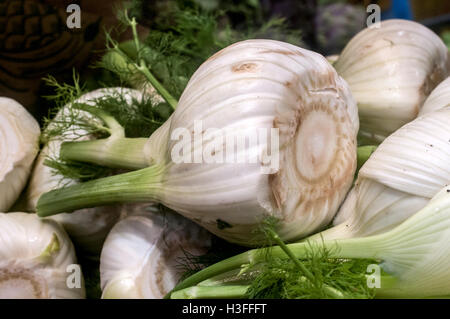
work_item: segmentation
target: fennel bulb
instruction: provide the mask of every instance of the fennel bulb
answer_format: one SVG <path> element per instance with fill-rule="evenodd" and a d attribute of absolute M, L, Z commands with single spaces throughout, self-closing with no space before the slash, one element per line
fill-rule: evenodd
<path fill-rule="evenodd" d="M 219 292 L 223 296 L 246 297 L 248 284 L 241 284 L 235 279 L 237 285 L 222 285 L 216 278 L 224 279 L 228 274 L 237 272 L 245 279 L 245 265 L 263 263 L 269 258 L 288 258 L 286 251 L 289 251 L 295 260 L 309 258 L 308 251 L 324 247 L 330 252 L 330 258 L 343 259 L 374 259 L 383 261 L 379 265 L 387 274 L 381 274 L 379 281 L 379 287 L 374 287 L 376 297 L 391 298 L 410 298 L 445 297 L 450 295 L 450 188 L 447 186 L 440 191 L 424 208 L 393 229 L 385 233 L 369 237 L 333 240 L 326 240 L 317 246 L 306 243 L 297 243 L 285 245 L 285 251 L 281 246 L 273 247 L 264 253 L 258 248 L 227 259 L 204 269 L 180 283 L 171 294 L 172 298 L 186 297 L 191 298 L 213 298 Z"/>
<path fill-rule="evenodd" d="M 236 43 L 215 54 L 200 67 L 191 78 L 171 118 L 148 139 L 143 151 L 123 148 L 115 157 L 142 157 L 135 162 L 152 166 L 137 171 L 85 183 L 46 193 L 40 197 L 37 207 L 39 216 L 47 216 L 70 210 L 123 202 L 159 202 L 201 225 L 213 233 L 229 241 L 245 245 L 255 245 L 259 243 L 252 232 L 270 214 L 281 221 L 278 231 L 284 240 L 294 240 L 312 233 L 330 222 L 351 185 L 356 167 L 356 137 L 359 125 L 356 105 L 345 82 L 321 55 L 286 43 L 269 40 L 249 40 Z M 119 141 L 106 139 L 89 142 L 63 143 L 61 151 L 65 158 L 91 162 L 105 162 L 112 152 L 108 148 Z M 234 155 L 234 143 L 231 154 L 237 157 L 241 155 L 247 156 L 243 162 L 224 160 L 224 142 L 228 137 L 235 138 L 235 132 L 251 133 L 258 129 L 267 134 L 256 144 L 247 143 Z M 196 163 L 174 160 L 175 149 L 181 145 L 188 150 L 182 154 L 211 156 L 218 155 L 220 160 L 209 162 L 203 159 Z M 209 129 L 217 129 L 222 140 L 217 150 L 216 140 L 210 136 L 192 144 L 189 132 L 201 135 Z M 177 129 L 185 129 L 188 133 L 188 139 L 177 137 Z M 279 147 L 271 147 L 273 139 L 277 136 L 272 130 L 278 133 Z M 102 146 L 109 152 L 99 154 L 96 150 Z M 197 130 L 195 121 L 201 121 L 202 130 Z M 273 156 L 266 161 L 269 151 Z"/>
<path fill-rule="evenodd" d="M 60 136 L 51 138 L 45 145 L 39 155 L 31 175 L 29 184 L 26 193 L 26 209 L 29 211 L 36 211 L 36 205 L 39 198 L 42 194 L 65 185 L 72 185 L 77 183 L 75 180 L 56 174 L 54 169 L 44 164 L 46 159 L 59 159 L 60 146 L 63 142 L 77 140 L 88 140 L 93 138 L 84 127 L 78 124 L 82 118 L 86 118 L 92 121 L 96 119 L 89 113 L 81 110 L 76 113 L 78 122 L 72 124 L 65 128 Z M 71 213 L 66 213 L 50 217 L 62 224 L 77 246 L 81 248 L 86 253 L 90 255 L 96 255 L 100 253 L 103 242 L 112 226 L 119 220 L 120 214 L 120 208 L 112 206 L 106 206 L 79 210 Z M 96 101 L 119 94 L 123 95 L 131 107 L 132 98 L 141 99 L 143 95 L 138 91 L 125 88 L 116 87 L 96 90 L 83 95 L 71 103 L 85 103 L 89 105 L 95 106 Z M 54 129 L 59 121 L 63 121 L 65 117 L 70 117 L 73 111 L 69 104 L 61 109 L 52 121 L 47 125 L 46 131 Z"/>
<path fill-rule="evenodd" d="M 387 20 L 381 22 L 380 28 L 371 27 L 365 29 L 356 35 L 345 47 L 334 66 L 340 75 L 347 81 L 358 104 L 361 128 L 360 133 L 362 137 L 379 143 L 390 134 L 417 116 L 426 98 L 435 87 L 450 74 L 450 61 L 447 48 L 443 42 L 433 31 L 418 23 L 406 20 Z"/>
<path fill-rule="evenodd" d="M 426 100 L 422 108 L 419 113 L 419 115 L 426 114 L 426 113 L 434 111 L 450 106 L 450 77 L 442 82 L 434 89 Z"/>
<path fill-rule="evenodd" d="M 333 222 L 336 226 L 312 237 L 321 241 L 322 236 L 326 240 L 342 238 L 367 236 L 384 232 L 391 229 L 425 206 L 429 200 L 443 187 L 450 184 L 450 132 L 448 128 L 450 121 L 450 108 L 445 108 L 440 110 L 423 115 L 399 129 L 383 141 L 360 169 L 355 185 L 348 195 Z"/>
<path fill-rule="evenodd" d="M 24 107 L 14 100 L 6 97 L 0 97 L 0 212 L 6 212 L 18 198 L 26 184 L 31 167 L 39 149 L 38 143 L 40 134 L 40 129 L 38 123 Z"/>
<path fill-rule="evenodd" d="M 125 205 L 123 213 L 128 216 L 115 225 L 106 239 L 102 252 L 100 263 L 101 285 L 103 293 L 102 298 L 113 299 L 123 298 L 127 299 L 131 298 L 160 299 L 173 289 L 183 273 L 183 269 L 180 268 L 180 258 L 186 258 L 187 254 L 198 255 L 206 253 L 211 243 L 211 237 L 209 233 L 192 222 L 178 215 L 168 212 L 164 213 L 151 206 L 143 204 L 136 205 Z"/>
<path fill-rule="evenodd" d="M 12 299 L 71 298 L 84 298 L 85 294 L 83 280 L 81 272 L 72 274 L 80 278 L 73 277 L 73 282 L 70 277 L 72 273 L 71 267 L 77 267 L 74 248 L 69 238 L 63 229 L 55 221 L 39 219 L 35 214 L 13 212 L 15 213 L 0 213 L 0 299 Z"/>

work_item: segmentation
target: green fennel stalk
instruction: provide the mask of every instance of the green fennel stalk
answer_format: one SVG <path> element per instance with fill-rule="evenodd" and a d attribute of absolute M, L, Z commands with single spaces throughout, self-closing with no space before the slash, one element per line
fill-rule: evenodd
<path fill-rule="evenodd" d="M 271 254 L 266 254 L 274 248 L 270 247 L 259 250 L 263 261 L 254 265 L 244 264 L 239 268 L 212 277 L 193 286 L 175 291 L 167 296 L 173 299 L 184 298 L 192 299 L 203 298 L 215 298 L 219 296 L 225 298 L 250 298 L 265 299 L 296 298 L 316 299 L 320 298 L 333 299 L 354 298 L 359 299 L 373 298 L 375 291 L 367 286 L 366 270 L 368 265 L 377 262 L 373 260 L 355 260 L 331 259 L 328 251 L 316 245 L 314 250 L 310 245 L 304 259 L 300 260 L 296 258 L 287 245 L 281 242 L 279 246 L 285 254 L 283 258 L 275 257 Z M 306 277 L 304 269 L 308 269 Z M 242 295 L 235 295 L 240 291 Z"/>
<path fill-rule="evenodd" d="M 342 244 L 343 243 L 324 242 L 322 248 L 317 247 L 313 248 L 309 243 L 302 243 L 288 244 L 283 247 L 279 246 L 271 247 L 268 251 L 267 248 L 249 250 L 249 251 L 222 261 L 204 269 L 184 280 L 173 289 L 174 297 L 180 296 L 180 294 L 185 295 L 189 292 L 184 289 L 190 289 L 197 286 L 202 282 L 220 275 L 227 272 L 235 271 L 238 269 L 242 269 L 243 265 L 254 265 L 264 263 L 268 260 L 283 260 L 290 259 L 291 261 L 296 260 L 295 267 L 290 271 L 296 271 L 298 274 L 298 264 L 300 259 L 308 258 L 312 249 L 324 249 L 329 252 L 326 259 L 337 259 L 354 258 L 357 256 L 364 259 L 374 259 L 369 253 L 365 256 L 359 256 L 357 247 L 351 242 Z M 344 295 L 338 290 L 321 283 L 321 288 L 325 290 L 327 298 L 351 298 L 351 295 Z M 320 277 L 313 276 L 312 278 L 307 278 L 312 275 L 308 269 L 307 274 L 304 278 L 314 284 Z M 387 276 L 382 277 L 383 285 L 389 285 L 393 278 Z M 249 289 L 251 285 L 244 285 Z M 285 251 L 290 251 L 288 256 Z M 175 293 L 180 290 L 184 292 Z M 206 294 L 202 296 L 206 299 Z"/>
<path fill-rule="evenodd" d="M 177 105 L 177 101 L 164 87 L 156 78 L 150 71 L 149 67 L 145 61 L 141 56 L 142 52 L 140 47 L 140 43 L 137 31 L 137 23 L 134 17 L 130 19 L 126 10 L 125 9 L 124 15 L 125 21 L 131 28 L 133 36 L 134 43 L 136 48 L 137 55 L 136 62 L 129 59 L 125 52 L 123 52 L 118 43 L 109 36 L 107 36 L 107 44 L 108 48 L 111 52 L 115 52 L 122 56 L 131 67 L 133 67 L 144 75 L 148 81 L 172 108 L 175 109 Z"/>
<path fill-rule="evenodd" d="M 448 244 L 450 236 L 450 191 L 449 187 L 444 187 L 424 208 L 395 228 L 387 232 L 369 237 L 332 240 L 313 244 L 308 242 L 294 243 L 285 246 L 296 259 L 301 259 L 303 263 L 310 261 L 312 256 L 307 253 L 322 248 L 328 252 L 327 259 L 353 260 L 372 259 L 381 261 L 380 266 L 386 273 L 380 273 L 379 286 L 375 290 L 375 295 L 379 297 L 410 298 L 422 298 L 426 297 L 439 298 L 450 296 L 450 248 Z M 261 249 L 254 249 L 222 261 L 204 269 L 179 283 L 168 297 L 188 296 L 190 292 L 196 292 L 193 288 L 212 278 L 226 274 L 256 264 L 266 263 L 271 260 L 288 259 L 282 247 L 278 246 L 270 249 L 263 255 Z M 253 295 L 257 296 L 264 292 L 264 285 L 254 287 Z M 263 270 L 267 280 L 276 277 L 276 273 L 271 273 L 270 268 Z M 277 264 L 278 273 L 287 270 Z M 201 296 L 206 299 L 207 292 L 203 290 Z M 312 272 L 318 267 L 311 267 Z M 211 295 L 215 293 L 210 289 Z"/>

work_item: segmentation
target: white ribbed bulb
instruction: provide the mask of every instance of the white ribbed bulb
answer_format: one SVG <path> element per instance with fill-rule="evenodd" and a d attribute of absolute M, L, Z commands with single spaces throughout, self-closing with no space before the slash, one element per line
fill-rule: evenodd
<path fill-rule="evenodd" d="M 108 299 L 128 299 L 132 298 L 147 299 L 161 299 L 176 285 L 183 273 L 182 258 L 186 258 L 186 254 L 199 255 L 206 253 L 211 244 L 211 237 L 208 232 L 190 221 L 178 215 L 169 212 L 163 213 L 159 211 L 153 206 L 139 204 L 141 205 L 125 205 L 123 214 L 128 216 L 115 225 L 108 236 L 102 251 L 100 268 L 101 276 L 102 297 Z"/>
<path fill-rule="evenodd" d="M 4 97 L 0 97 L 0 212 L 6 212 L 13 204 L 17 199 L 25 186 L 34 160 L 39 148 L 38 141 L 39 143 L 40 129 L 38 123 L 27 111 L 22 105 L 12 99 Z"/>
<path fill-rule="evenodd" d="M 44 299 L 51 298 L 76 299 L 85 297 L 84 285 L 81 272 L 75 273 L 71 267 L 77 267 L 74 248 L 69 238 L 63 229 L 55 221 L 39 219 L 35 214 L 19 213 L 0 213 L 0 299 Z M 73 274 L 80 278 L 68 278 Z"/>
<path fill-rule="evenodd" d="M 376 142 L 380 142 L 390 134 L 417 116 L 426 98 L 435 87 L 450 74 L 450 61 L 447 48 L 443 42 L 433 31 L 418 23 L 406 20 L 387 20 L 380 23 L 380 28 L 373 27 L 367 28 L 356 35 L 346 46 L 334 65 L 339 74 L 347 81 L 358 104 L 360 118 L 361 136 Z"/>
<path fill-rule="evenodd" d="M 447 126 L 450 121 L 450 108 L 446 108 L 428 113 L 407 124 L 385 139 L 362 167 L 359 172 L 356 184 L 347 197 L 334 221 L 335 226 L 314 237 L 321 239 L 331 239 L 367 236 L 386 232 L 402 222 L 425 206 L 431 198 L 445 186 L 450 184 L 450 131 Z"/>

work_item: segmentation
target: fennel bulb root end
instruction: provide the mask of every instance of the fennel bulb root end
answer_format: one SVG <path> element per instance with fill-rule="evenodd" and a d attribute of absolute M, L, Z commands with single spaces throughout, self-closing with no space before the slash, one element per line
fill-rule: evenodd
<path fill-rule="evenodd" d="M 0 213 L 0 256 L 0 299 L 36 299 L 59 298 L 85 298 L 85 292 L 83 278 L 80 270 L 79 276 L 69 283 L 67 269 L 77 263 L 74 248 L 67 234 L 56 221 L 39 219 L 35 214 L 13 212 L 9 213 Z M 73 282 L 74 286 L 70 286 Z"/>
<path fill-rule="evenodd" d="M 32 269 L 11 267 L 13 269 L 5 268 L 0 268 L 0 299 L 40 299 L 49 298 L 48 289 L 45 282 L 45 278 L 40 275 L 35 273 Z"/>

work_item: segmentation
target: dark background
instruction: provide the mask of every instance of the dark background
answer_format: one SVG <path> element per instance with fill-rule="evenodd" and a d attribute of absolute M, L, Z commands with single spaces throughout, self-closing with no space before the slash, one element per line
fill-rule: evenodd
<path fill-rule="evenodd" d="M 73 67 L 83 75 L 97 76 L 90 67 L 100 56 L 105 45 L 104 30 L 117 26 L 116 9 L 124 2 L 119 0 L 105 1 L 79 0 L 0 0 L 0 96 L 9 96 L 19 101 L 39 119 L 47 114 L 48 103 L 41 97 L 49 93 L 41 79 L 48 74 L 54 75 L 61 81 L 71 81 Z M 383 11 L 383 18 L 407 18 L 421 22 L 433 29 L 450 43 L 450 1 L 442 0 L 383 0 L 377 1 L 331 0 L 185 0 L 154 0 L 150 1 L 133 1 L 133 8 L 139 17 L 139 33 L 145 35 L 149 29 L 159 28 L 164 32 L 162 25 L 171 23 L 168 13 L 177 2 L 191 3 L 203 10 L 214 12 L 222 12 L 221 19 L 225 19 L 238 32 L 254 25 L 256 27 L 274 17 L 284 17 L 289 29 L 301 31 L 301 36 L 297 39 L 280 39 L 280 35 L 264 34 L 264 37 L 285 40 L 326 55 L 338 54 L 349 40 L 354 35 L 365 26 L 366 16 L 366 6 L 371 3 L 378 3 Z M 78 30 L 69 30 L 65 24 L 66 14 L 65 9 L 71 2 L 81 6 L 82 28 Z M 119 41 L 130 39 L 130 33 L 114 34 Z"/>

